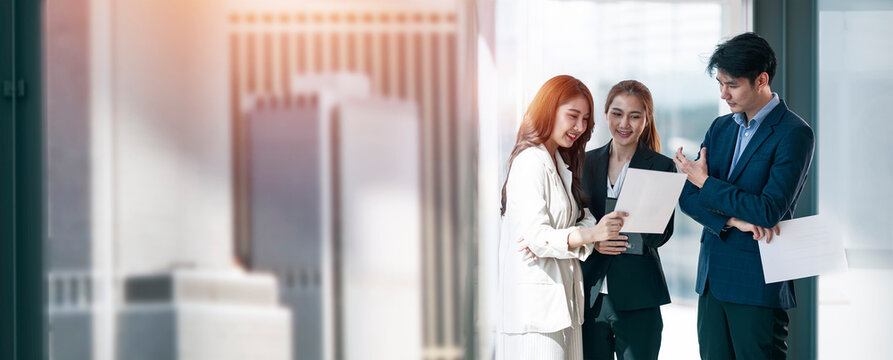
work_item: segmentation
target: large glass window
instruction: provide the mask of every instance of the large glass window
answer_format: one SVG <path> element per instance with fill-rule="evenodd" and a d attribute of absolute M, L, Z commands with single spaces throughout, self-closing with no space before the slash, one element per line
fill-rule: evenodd
<path fill-rule="evenodd" d="M 463 358 L 474 307 L 469 274 L 474 274 L 474 230 L 479 232 L 481 269 L 486 269 L 505 166 L 523 110 L 543 81 L 557 74 L 572 74 L 588 84 L 600 109 L 608 88 L 622 79 L 638 79 L 651 88 L 656 102 L 656 121 L 666 156 L 680 146 L 694 154 L 710 121 L 727 109 L 719 103 L 715 81 L 704 72 L 705 60 L 720 39 L 747 29 L 744 0 L 642 1 L 289 1 L 45 1 L 48 232 L 46 259 L 50 354 L 68 359 L 112 359 L 144 350 L 158 357 L 197 356 L 292 359 L 394 357 Z M 677 216 L 675 236 L 660 252 L 674 303 L 664 308 L 663 358 L 696 358 L 694 283 L 700 227 L 685 216 Z M 595 135 L 588 148 L 599 147 L 608 140 L 603 114 L 597 111 Z M 473 110 L 472 80 L 479 83 L 478 115 Z M 469 136 L 479 127 L 478 151 Z M 481 206 L 471 210 L 468 199 L 478 199 Z M 474 179 L 487 186 L 471 189 Z"/>
<path fill-rule="evenodd" d="M 652 90 L 656 108 L 655 121 L 662 143 L 662 153 L 670 157 L 680 145 L 690 157 L 695 154 L 710 123 L 728 108 L 720 104 L 715 80 L 705 72 L 706 61 L 713 49 L 723 38 L 745 31 L 747 12 L 743 1 L 627 1 L 623 2 L 605 1 L 496 1 L 494 84 L 491 89 L 497 92 L 498 108 L 481 116 L 482 131 L 493 131 L 481 139 L 482 147 L 482 163 L 491 167 L 481 169 L 482 183 L 502 185 L 507 163 L 525 107 L 545 80 L 558 74 L 568 74 L 583 80 L 593 93 L 596 117 L 595 132 L 586 149 L 601 147 L 610 139 L 603 112 L 605 97 L 610 87 L 621 80 L 634 79 L 641 81 Z M 664 326 L 661 356 L 668 359 L 697 357 L 695 279 L 701 226 L 677 210 L 675 232 L 672 239 L 659 250 L 673 303 L 663 307 Z M 482 199 L 499 198 L 499 188 L 483 191 Z M 482 223 L 499 220 L 488 214 L 482 214 Z M 495 240 L 482 240 L 482 251 L 494 251 L 486 244 Z M 497 141 L 498 146 L 488 147 L 487 143 Z M 492 229 L 483 236 L 496 234 Z M 485 90 L 481 96 L 490 96 Z"/>
<path fill-rule="evenodd" d="M 463 357 L 464 334 L 472 311 L 463 300 L 468 279 L 472 183 L 474 117 L 469 86 L 475 79 L 466 50 L 475 38 L 472 1 L 195 0 L 44 1 L 47 202 L 46 277 L 49 358 L 70 360 L 136 358 L 167 359 L 455 359 Z"/>
<path fill-rule="evenodd" d="M 893 30 L 893 3 L 877 1 L 821 0 L 819 4 L 818 119 L 817 163 L 818 167 L 818 212 L 835 221 L 843 234 L 849 268 L 848 272 L 818 277 L 818 352 L 821 359 L 857 358 L 862 359 L 893 358 L 893 347 L 889 340 L 893 325 L 890 321 L 893 316 L 889 304 L 893 303 L 893 287 L 890 280 L 893 273 L 893 232 L 889 225 L 893 217 L 890 207 L 893 197 L 889 183 L 893 175 L 893 163 L 889 156 L 893 151 L 893 144 L 889 140 L 893 125 L 884 114 L 893 94 L 889 85 L 893 80 L 893 49 L 890 45 L 889 35 Z"/>

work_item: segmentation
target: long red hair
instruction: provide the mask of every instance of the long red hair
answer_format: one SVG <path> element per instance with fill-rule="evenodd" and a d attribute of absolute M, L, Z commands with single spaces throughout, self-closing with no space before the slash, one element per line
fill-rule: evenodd
<path fill-rule="evenodd" d="M 559 75 L 550 79 L 543 84 L 528 107 L 518 133 L 515 145 L 509 160 L 509 174 L 511 170 L 511 165 L 516 156 L 525 149 L 543 144 L 551 137 L 556 118 L 558 107 L 581 95 L 589 104 L 590 114 L 586 122 L 586 129 L 573 144 L 570 148 L 558 148 L 558 152 L 573 174 L 571 190 L 574 200 L 581 211 L 577 221 L 581 220 L 584 214 L 584 210 L 588 205 L 588 200 L 581 186 L 580 175 L 585 156 L 585 146 L 590 139 L 594 125 L 592 113 L 594 109 L 593 99 L 589 90 L 580 80 L 568 75 Z M 507 177 L 502 189 L 501 214 L 504 215 L 506 210 L 506 191 Z"/>
<path fill-rule="evenodd" d="M 636 96 L 642 101 L 645 111 L 646 125 L 639 139 L 638 143 L 651 150 L 659 153 L 661 149 L 661 143 L 656 128 L 654 118 L 654 104 L 650 90 L 641 82 L 634 80 L 625 80 L 616 84 L 610 89 L 605 102 L 605 115 L 609 112 L 610 105 L 615 97 L 622 94 Z"/>

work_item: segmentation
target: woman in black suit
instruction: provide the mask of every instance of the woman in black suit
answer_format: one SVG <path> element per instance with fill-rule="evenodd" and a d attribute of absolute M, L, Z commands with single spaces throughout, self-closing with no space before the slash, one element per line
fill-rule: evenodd
<path fill-rule="evenodd" d="M 585 359 L 591 359 L 620 359 L 658 359 L 663 324 L 659 306 L 671 302 L 657 249 L 667 241 L 673 233 L 673 217 L 662 234 L 640 234 L 643 240 L 642 255 L 625 253 L 628 243 L 624 241 L 606 241 L 596 243 L 595 252 L 582 264 L 584 284 L 587 308 L 586 319 L 582 327 Z M 617 198 L 622 189 L 623 183 L 628 167 L 671 172 L 676 171 L 673 160 L 660 154 L 660 142 L 654 123 L 654 109 L 652 97 L 647 87 L 635 80 L 625 80 L 612 87 L 605 102 L 605 113 L 612 139 L 606 146 L 587 152 L 582 173 L 583 188 L 590 200 L 589 209 L 598 220 L 605 214 L 606 198 Z"/>

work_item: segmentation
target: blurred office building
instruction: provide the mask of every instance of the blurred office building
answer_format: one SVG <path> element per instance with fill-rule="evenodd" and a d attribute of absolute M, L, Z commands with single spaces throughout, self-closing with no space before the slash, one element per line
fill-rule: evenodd
<path fill-rule="evenodd" d="M 250 268 L 277 273 L 283 302 L 294 312 L 295 359 L 313 359 L 332 356 L 394 358 L 461 358 L 460 340 L 464 319 L 459 316 L 465 285 L 470 227 L 461 225 L 472 221 L 471 201 L 453 196 L 457 189 L 473 187 L 469 168 L 472 148 L 461 148 L 473 134 L 471 109 L 474 93 L 460 91 L 463 81 L 471 81 L 472 72 L 461 73 L 470 32 L 469 5 L 455 1 L 333 2 L 267 2 L 235 5 L 228 16 L 234 139 L 237 255 Z M 255 111 L 258 99 L 264 99 L 265 109 Z M 382 326 L 403 324 L 385 332 Z"/>
<path fill-rule="evenodd" d="M 461 337 L 470 324 L 461 315 L 471 305 L 467 283 L 473 216 L 471 199 L 452 196 L 457 191 L 470 191 L 474 92 L 462 91 L 475 75 L 468 62 L 472 4 L 461 1 L 151 1 L 49 1 L 46 7 L 47 106 L 49 221 L 47 280 L 51 357 L 59 359 L 316 359 L 407 358 L 453 359 L 462 357 Z"/>
<path fill-rule="evenodd" d="M 290 310 L 280 305 L 276 278 L 241 267 L 234 260 L 231 141 L 226 37 L 227 11 L 216 1 L 175 2 L 171 1 L 49 1 L 45 8 L 47 106 L 48 180 L 49 203 L 47 281 L 50 358 L 58 359 L 292 359 Z"/>
<path fill-rule="evenodd" d="M 492 358 L 500 197 L 508 162 L 526 107 L 545 80 L 566 73 L 585 82 L 594 96 L 594 132 L 587 149 L 599 148 L 610 139 L 603 101 L 612 85 L 624 79 L 638 79 L 651 89 L 664 156 L 680 148 L 692 157 L 714 119 L 729 111 L 705 65 L 716 45 L 736 34 L 756 30 L 776 48 L 780 68 L 771 88 L 816 129 L 816 158 L 796 216 L 830 215 L 845 233 L 849 272 L 797 281 L 798 308 L 791 311 L 789 358 L 882 358 L 893 351 L 883 340 L 890 328 L 888 279 L 892 246 L 889 228 L 872 226 L 889 218 L 889 161 L 878 165 L 877 154 L 889 153 L 888 124 L 871 112 L 887 98 L 891 51 L 879 45 L 893 22 L 893 4 L 868 0 L 658 0 L 47 0 L 43 3 L 43 85 L 29 85 L 25 99 L 42 90 L 44 112 L 45 192 L 46 351 L 51 359 L 255 359 L 259 360 L 352 359 L 487 359 Z M 659 252 L 673 303 L 663 306 L 662 359 L 698 358 L 695 279 L 702 226 L 677 211 L 674 236 Z M 857 178 L 865 184 L 852 188 L 852 174 L 875 174 Z"/>

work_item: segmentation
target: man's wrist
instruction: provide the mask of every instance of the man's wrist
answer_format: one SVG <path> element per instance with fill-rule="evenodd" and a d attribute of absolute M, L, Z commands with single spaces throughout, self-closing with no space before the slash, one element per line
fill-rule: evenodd
<path fill-rule="evenodd" d="M 706 181 L 709 176 L 710 175 L 704 175 L 696 179 L 697 183 L 694 184 L 699 188 L 703 188 L 704 184 L 705 186 Z"/>
<path fill-rule="evenodd" d="M 698 189 L 702 189 L 707 182 L 707 178 L 711 176 L 710 175 L 706 175 L 702 176 L 694 175 L 695 176 L 690 176 L 689 180 L 693 185 L 698 187 Z"/>
<path fill-rule="evenodd" d="M 730 217 L 726 222 L 722 229 L 724 232 L 729 230 L 733 228 L 737 228 L 737 219 L 733 217 Z"/>

